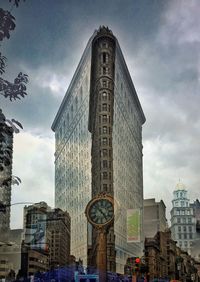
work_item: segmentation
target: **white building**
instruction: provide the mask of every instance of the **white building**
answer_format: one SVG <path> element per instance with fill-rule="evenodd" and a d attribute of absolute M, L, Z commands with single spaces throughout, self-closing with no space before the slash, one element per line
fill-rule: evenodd
<path fill-rule="evenodd" d="M 172 239 L 176 241 L 177 241 L 177 245 L 182 249 L 186 251 L 190 254 L 192 253 L 192 250 L 195 239 L 196 233 L 196 220 L 194 214 L 193 207 L 190 206 L 190 201 L 188 197 L 186 188 L 183 184 L 179 182 L 176 186 L 175 190 L 173 193 L 172 207 L 171 214 L 171 225 Z"/>

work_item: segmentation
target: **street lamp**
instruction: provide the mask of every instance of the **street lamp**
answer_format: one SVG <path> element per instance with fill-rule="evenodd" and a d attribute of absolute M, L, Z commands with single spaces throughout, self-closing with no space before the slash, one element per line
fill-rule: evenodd
<path fill-rule="evenodd" d="M 29 204 L 35 204 L 32 202 L 19 202 L 7 205 L 8 204 L 4 204 L 1 200 L 0 203 L 0 212 L 5 213 L 6 213 L 6 209 L 9 207 L 16 205 Z"/>

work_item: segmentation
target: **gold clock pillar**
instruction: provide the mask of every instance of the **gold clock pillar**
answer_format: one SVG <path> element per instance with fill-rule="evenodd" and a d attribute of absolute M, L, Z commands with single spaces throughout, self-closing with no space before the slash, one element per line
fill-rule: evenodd
<path fill-rule="evenodd" d="M 107 261 L 107 233 L 105 228 L 100 228 L 98 231 L 97 239 L 98 241 L 97 254 L 96 261 L 97 267 L 99 270 L 100 282 L 106 282 Z"/>
<path fill-rule="evenodd" d="M 114 218 L 114 205 L 113 198 L 112 196 L 108 194 L 102 193 L 93 198 L 88 204 L 85 212 L 88 220 L 92 225 L 95 229 L 97 234 L 96 238 L 97 242 L 96 263 L 97 268 L 99 272 L 99 277 L 100 282 L 106 282 L 107 264 L 107 231 L 109 227 L 113 222 Z"/>

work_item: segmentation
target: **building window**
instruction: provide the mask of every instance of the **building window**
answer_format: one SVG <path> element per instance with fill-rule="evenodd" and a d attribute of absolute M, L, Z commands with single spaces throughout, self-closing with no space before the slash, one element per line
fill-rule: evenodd
<path fill-rule="evenodd" d="M 103 149 L 103 156 L 106 157 L 107 155 L 107 149 Z"/>
<path fill-rule="evenodd" d="M 108 130 L 107 131 L 107 126 L 103 126 L 103 134 L 106 134 Z"/>
<path fill-rule="evenodd" d="M 104 52 L 102 54 L 102 61 L 103 63 L 107 63 L 108 61 L 108 53 Z"/>
<path fill-rule="evenodd" d="M 183 218 L 183 223 L 186 223 L 186 218 Z"/>
<path fill-rule="evenodd" d="M 103 179 L 108 179 L 108 173 L 107 172 L 103 172 Z"/>
<path fill-rule="evenodd" d="M 178 234 L 179 239 L 183 239 L 181 237 L 181 234 Z"/>
<path fill-rule="evenodd" d="M 103 184 L 103 190 L 107 190 L 107 184 Z"/>
<path fill-rule="evenodd" d="M 189 239 L 193 239 L 193 236 L 191 232 L 189 235 Z"/>
<path fill-rule="evenodd" d="M 81 85 L 80 92 L 80 99 L 82 102 L 83 94 L 83 90 Z"/>
<path fill-rule="evenodd" d="M 103 115 L 103 119 L 102 120 L 103 122 L 107 122 L 108 118 L 107 115 Z"/>
<path fill-rule="evenodd" d="M 178 226 L 178 231 L 181 232 L 181 226 Z"/>
<path fill-rule="evenodd" d="M 102 111 L 107 111 L 107 104 L 103 104 L 102 107 Z"/>
<path fill-rule="evenodd" d="M 183 231 L 186 232 L 186 226 L 183 226 Z"/>
<path fill-rule="evenodd" d="M 108 163 L 107 160 L 103 160 L 103 168 L 107 168 L 108 167 Z"/>
<path fill-rule="evenodd" d="M 109 144 L 108 143 L 108 141 L 106 137 L 105 136 L 102 140 L 102 144 L 105 145 Z"/>
<path fill-rule="evenodd" d="M 60 139 L 62 139 L 62 127 L 60 127 Z"/>
<path fill-rule="evenodd" d="M 187 239 L 187 234 L 184 234 L 184 239 Z"/>
<path fill-rule="evenodd" d="M 103 80 L 103 87 L 107 87 L 107 83 L 106 80 Z"/>
<path fill-rule="evenodd" d="M 104 51 L 102 54 L 102 62 L 105 63 L 106 63 L 106 53 Z"/>
<path fill-rule="evenodd" d="M 75 105 L 77 111 L 78 105 L 78 97 L 76 95 L 75 101 Z"/>
<path fill-rule="evenodd" d="M 108 93 L 104 92 L 102 94 L 102 100 L 107 100 L 107 94 Z"/>
<path fill-rule="evenodd" d="M 103 71 L 103 75 L 109 74 L 108 73 L 108 67 L 103 67 L 102 70 Z"/>
<path fill-rule="evenodd" d="M 179 218 L 177 218 L 177 223 L 181 223 L 181 219 Z"/>
<path fill-rule="evenodd" d="M 184 246 L 187 247 L 188 246 L 187 241 L 184 241 Z"/>
<path fill-rule="evenodd" d="M 192 219 L 190 218 L 188 218 L 188 223 L 192 223 Z"/>

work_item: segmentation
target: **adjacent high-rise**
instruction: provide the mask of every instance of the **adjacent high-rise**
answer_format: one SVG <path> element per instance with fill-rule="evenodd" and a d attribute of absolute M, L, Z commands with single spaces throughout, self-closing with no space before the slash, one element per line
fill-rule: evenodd
<path fill-rule="evenodd" d="M 52 210 L 45 202 L 41 202 L 28 206 L 24 206 L 24 236 L 22 246 L 22 255 L 21 262 L 22 272 L 26 275 L 31 275 L 38 270 L 45 271 L 51 268 L 55 268 L 59 266 L 65 266 L 69 264 L 70 248 L 70 218 L 69 213 L 58 208 Z"/>
<path fill-rule="evenodd" d="M 86 205 L 91 198 L 101 192 L 105 192 L 112 195 L 115 201 L 115 211 L 120 211 L 113 224 L 109 229 L 107 237 L 107 269 L 112 271 L 123 272 L 127 258 L 142 253 L 142 243 L 127 243 L 127 209 L 138 209 L 142 212 L 143 202 L 143 180 L 142 157 L 142 126 L 145 121 L 145 117 L 118 42 L 116 38 L 109 29 L 103 26 L 93 34 L 88 43 L 75 73 L 53 123 L 52 128 L 55 133 L 56 144 L 55 157 L 55 206 L 68 211 L 71 217 L 71 254 L 82 259 L 85 266 L 95 253 L 95 237 L 87 223 L 86 217 L 84 213 Z M 140 221 L 140 229 L 142 234 L 142 217 Z"/>
<path fill-rule="evenodd" d="M 176 186 L 176 188 L 174 192 L 173 193 L 172 208 L 171 213 L 171 225 L 172 239 L 176 241 L 177 241 L 177 245 L 182 249 L 186 251 L 190 254 L 192 253 L 193 245 L 196 235 L 196 221 L 193 208 L 190 204 L 190 201 L 188 197 L 188 192 L 183 184 L 179 182 Z"/>
<path fill-rule="evenodd" d="M 10 213 L 11 195 L 11 191 L 12 169 L 12 161 L 13 139 L 13 129 L 7 125 L 5 121 L 5 117 L 0 109 L 0 204 L 4 206 L 5 208 L 5 212 L 0 211 L 0 237 L 2 240 L 8 236 L 7 233 L 9 231 L 10 227 Z"/>
<path fill-rule="evenodd" d="M 155 198 L 151 198 L 153 199 L 144 199 L 144 237 L 154 237 L 158 231 L 166 231 L 167 227 L 166 211 L 166 207 L 163 201 L 157 202 L 156 203 Z"/>

